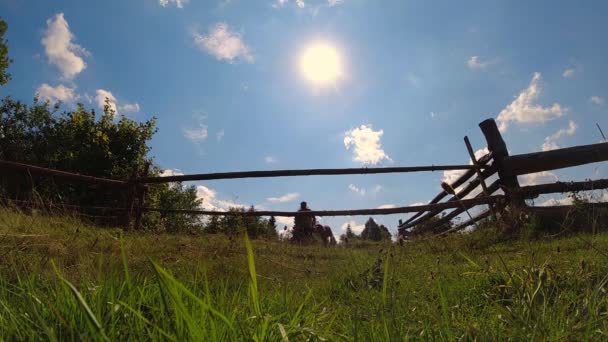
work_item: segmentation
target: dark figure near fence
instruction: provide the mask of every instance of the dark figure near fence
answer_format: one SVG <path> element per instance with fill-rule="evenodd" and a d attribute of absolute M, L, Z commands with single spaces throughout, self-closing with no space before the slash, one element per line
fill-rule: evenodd
<path fill-rule="evenodd" d="M 300 207 L 297 214 L 294 218 L 294 225 L 293 232 L 292 241 L 302 243 L 309 243 L 313 242 L 313 234 L 316 221 L 315 217 L 306 212 L 312 211 L 308 207 L 306 202 L 301 202 Z"/>
<path fill-rule="evenodd" d="M 320 238 L 325 246 L 334 246 L 338 243 L 337 242 L 330 227 L 327 225 L 316 224 L 314 228 L 314 234 L 319 238 Z"/>
<path fill-rule="evenodd" d="M 293 242 L 305 244 L 316 243 L 320 242 L 327 246 L 332 246 L 336 244 L 335 238 L 329 226 L 318 224 L 314 215 L 307 213 L 311 211 L 306 202 L 301 202 L 298 212 L 294 219 L 294 225 L 292 239 Z"/>

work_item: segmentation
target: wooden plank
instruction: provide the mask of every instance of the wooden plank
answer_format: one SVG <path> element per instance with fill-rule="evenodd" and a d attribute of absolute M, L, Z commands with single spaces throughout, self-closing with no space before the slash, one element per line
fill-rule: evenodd
<path fill-rule="evenodd" d="M 576 166 L 608 160 L 608 143 L 597 143 L 599 144 L 585 145 L 559 149 L 549 151 L 515 155 L 505 158 L 504 162 L 505 170 L 510 176 L 514 176 L 538 172 L 558 169 Z"/>
<path fill-rule="evenodd" d="M 492 211 L 491 210 L 487 210 L 476 216 L 471 219 L 470 219 L 451 229 L 450 231 L 456 232 L 461 230 L 469 226 L 478 222 L 483 219 L 488 217 L 492 215 Z"/>
<path fill-rule="evenodd" d="M 493 165 L 497 168 L 501 184 L 506 193 L 511 199 L 511 204 L 518 206 L 524 206 L 525 202 L 521 198 L 517 198 L 514 193 L 520 186 L 517 177 L 511 173 L 507 171 L 508 162 L 505 161 L 509 156 L 508 150 L 494 119 L 488 119 L 481 122 L 479 126 L 487 142 L 488 150 L 493 153 L 494 159 Z"/>
<path fill-rule="evenodd" d="M 84 175 L 62 171 L 31 165 L 8 161 L 0 160 L 0 167 L 9 168 L 14 170 L 27 171 L 33 174 L 52 176 L 63 178 L 86 183 L 99 184 L 110 186 L 116 186 L 120 187 L 127 186 L 130 182 L 124 181 Z"/>
<path fill-rule="evenodd" d="M 435 222 L 431 225 L 424 226 L 424 222 L 421 222 L 421 226 L 423 227 L 423 231 L 431 230 L 447 223 L 451 220 L 464 212 L 466 207 L 467 210 L 469 207 L 465 205 L 460 205 L 455 209 Z M 498 180 L 491 184 L 488 188 L 489 193 L 492 193 L 496 191 L 500 188 L 500 181 Z M 479 197 L 483 194 L 479 194 L 475 199 L 480 198 L 487 198 L 489 197 Z M 488 198 L 496 197 L 504 197 L 502 196 L 492 196 Z M 461 200 L 460 202 L 468 201 L 466 200 Z M 421 231 L 416 230 L 417 233 Z M 498 201 L 493 203 L 499 203 Z M 492 204 L 491 202 L 486 204 Z"/>
<path fill-rule="evenodd" d="M 450 202 L 393 208 L 377 209 L 332 210 L 312 211 L 307 211 L 306 215 L 323 216 L 346 216 L 369 215 L 385 215 L 415 212 L 423 210 L 446 209 L 465 207 L 471 207 L 484 204 L 499 203 L 504 201 L 504 196 L 499 196 L 483 197 L 463 200 L 459 202 Z M 172 214 L 206 215 L 211 216 L 225 216 L 229 215 L 236 216 L 271 216 L 292 217 L 303 214 L 299 212 L 272 211 L 234 212 L 228 212 L 200 210 L 166 209 L 144 207 L 141 209 L 145 212 L 151 211 Z"/>
<path fill-rule="evenodd" d="M 450 185 L 455 189 L 459 187 L 463 184 L 473 176 L 474 176 L 476 172 L 475 168 L 471 170 L 467 170 L 464 174 Z M 443 190 L 433 198 L 429 203 L 430 204 L 438 203 L 443 198 L 449 194 Z M 488 165 L 486 164 L 492 159 L 492 155 L 493 154 L 489 153 L 478 159 L 478 164 Z M 421 216 L 425 212 L 418 212 L 399 225 L 399 227 L 403 226 L 411 222 Z"/>
<path fill-rule="evenodd" d="M 469 136 L 465 136 L 464 139 L 465 145 L 469 154 L 471 160 L 473 164 L 474 165 L 478 166 L 479 164 L 475 155 L 475 153 L 468 137 Z M 477 174 L 480 179 L 480 185 L 481 185 L 484 196 L 489 196 L 488 189 L 485 181 L 486 180 L 481 177 L 481 171 L 480 169 L 476 169 Z M 495 213 L 493 205 L 489 205 L 489 210 L 492 214 L 493 219 L 496 220 L 496 213 Z"/>
<path fill-rule="evenodd" d="M 477 167 L 473 165 L 431 165 L 429 166 L 391 167 L 365 168 L 349 168 L 327 169 L 311 169 L 289 170 L 253 171 L 225 172 L 217 173 L 197 174 L 161 177 L 143 177 L 137 181 L 141 183 L 159 183 L 176 182 L 193 181 L 212 180 L 229 179 L 252 178 L 280 177 L 293 176 L 330 175 L 376 174 L 387 173 L 398 173 L 417 172 L 434 171 L 459 170 L 473 170 Z"/>
<path fill-rule="evenodd" d="M 534 198 L 541 194 L 573 192 L 580 191 L 589 191 L 608 188 L 608 179 L 601 179 L 597 180 L 592 180 L 577 182 L 559 182 L 548 184 L 544 184 L 521 187 L 518 192 L 523 198 Z"/>
<path fill-rule="evenodd" d="M 481 180 L 490 177 L 497 171 L 493 168 L 484 170 L 481 174 L 481 178 L 478 177 L 471 181 L 467 186 L 450 198 L 447 202 L 453 202 L 458 201 L 466 196 L 476 188 L 479 186 Z M 409 228 L 418 225 L 440 213 L 442 209 L 430 211 L 423 215 L 418 219 L 402 225 L 400 228 Z M 498 188 L 493 191 L 494 193 Z M 492 194 L 489 192 L 490 196 Z"/>

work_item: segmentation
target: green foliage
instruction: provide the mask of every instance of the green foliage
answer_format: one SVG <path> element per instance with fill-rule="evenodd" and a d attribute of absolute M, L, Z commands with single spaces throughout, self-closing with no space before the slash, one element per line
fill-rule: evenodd
<path fill-rule="evenodd" d="M 391 240 L 391 235 L 388 229 L 383 225 L 379 225 L 370 217 L 366 223 L 365 222 L 365 227 L 361 233 L 360 238 L 364 240 L 379 241 L 387 240 Z"/>
<path fill-rule="evenodd" d="M 278 233 L 276 230 L 276 218 L 265 219 L 257 216 L 246 215 L 247 212 L 254 212 L 255 208 L 252 206 L 246 210 L 241 207 L 235 207 L 229 208 L 230 215 L 225 215 L 220 217 L 216 216 L 211 216 L 207 221 L 204 227 L 204 232 L 212 234 L 222 233 L 228 235 L 237 235 L 246 232 L 249 238 L 255 239 L 260 238 L 276 240 L 278 237 Z"/>
<path fill-rule="evenodd" d="M 8 55 L 8 51 L 7 42 L 4 38 L 6 32 L 8 27 L 5 21 L 0 18 L 0 85 L 6 84 L 11 78 L 10 74 L 8 74 L 6 70 L 12 62 Z"/>
<path fill-rule="evenodd" d="M 135 170 L 138 174 L 143 173 L 144 165 L 151 162 L 149 142 L 156 131 L 154 119 L 139 123 L 123 116 L 117 117 L 107 103 L 101 115 L 78 104 L 77 109 L 59 112 L 60 104 L 51 107 L 48 102 L 44 103 L 36 101 L 30 106 L 6 96 L 0 104 L 0 159 L 21 162 L 76 173 L 114 179 L 129 179 Z M 126 207 L 126 193 L 124 189 L 91 188 L 90 186 L 45 176 L 15 175 L 0 175 L 0 188 L 8 198 L 30 201 L 35 193 L 44 200 L 61 204 L 74 204 L 88 206 Z M 196 209 L 200 204 L 193 187 L 184 187 L 180 184 L 170 185 L 166 184 L 151 186 L 146 201 L 149 205 L 172 209 Z M 200 229 L 200 221 L 194 216 L 181 214 L 164 217 L 155 214 L 145 216 L 144 222 L 148 228 L 178 231 Z M 160 171 L 156 166 L 149 170 L 148 176 L 158 175 Z M 32 183 L 35 187 L 28 192 L 22 189 L 29 189 Z"/>

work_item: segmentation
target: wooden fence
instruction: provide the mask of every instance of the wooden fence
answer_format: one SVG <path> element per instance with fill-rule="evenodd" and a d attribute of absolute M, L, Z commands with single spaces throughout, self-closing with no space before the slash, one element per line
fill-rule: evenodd
<path fill-rule="evenodd" d="M 454 231 L 462 229 L 484 218 L 494 215 L 506 206 L 525 207 L 524 199 L 548 193 L 591 190 L 608 188 L 608 180 L 548 184 L 520 187 L 516 177 L 520 175 L 551 170 L 608 160 L 608 143 L 572 147 L 550 151 L 509 156 L 506 145 L 493 119 L 487 119 L 479 125 L 486 139 L 489 153 L 478 159 L 474 155 L 473 148 L 467 136 L 463 139 L 472 164 L 462 165 L 438 165 L 393 167 L 284 170 L 231 172 L 153 177 L 148 176 L 149 165 L 145 165 L 141 174 L 134 171 L 129 180 L 117 180 L 83 175 L 9 161 L 0 161 L 0 169 L 62 178 L 75 182 L 122 189 L 126 195 L 126 205 L 122 207 L 94 207 L 98 210 L 122 211 L 128 227 L 140 228 L 142 215 L 146 212 L 160 212 L 166 214 L 215 215 L 286 216 L 297 216 L 299 212 L 269 211 L 227 212 L 221 211 L 172 209 L 147 207 L 145 201 L 148 184 L 175 182 L 251 178 L 323 175 L 339 175 L 424 172 L 455 170 L 462 170 L 463 174 L 449 186 L 456 190 L 448 199 L 449 193 L 445 190 L 436 195 L 428 204 L 393 208 L 333 210 L 311 211 L 309 215 L 324 216 L 379 215 L 416 213 L 405 222 L 400 221 L 399 230 L 401 234 L 411 231 L 431 230 L 444 225 L 471 208 L 481 205 L 488 205 L 490 209 L 449 230 Z M 498 173 L 498 179 L 490 184 L 486 184 L 487 179 Z M 478 188 L 482 191 L 471 198 L 464 199 Z M 437 216 L 448 209 L 453 210 L 442 216 Z M 500 190 L 504 191 L 504 195 L 495 194 Z"/>

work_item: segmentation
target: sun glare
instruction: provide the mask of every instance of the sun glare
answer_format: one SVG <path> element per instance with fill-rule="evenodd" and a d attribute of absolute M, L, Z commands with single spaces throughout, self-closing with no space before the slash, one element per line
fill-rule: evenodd
<path fill-rule="evenodd" d="M 306 47 L 300 57 L 300 70 L 304 78 L 317 85 L 332 85 L 341 77 L 343 72 L 342 67 L 342 62 L 338 51 L 332 46 L 323 42 L 316 42 Z"/>

